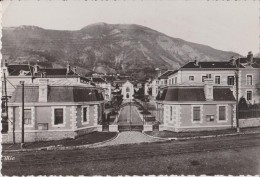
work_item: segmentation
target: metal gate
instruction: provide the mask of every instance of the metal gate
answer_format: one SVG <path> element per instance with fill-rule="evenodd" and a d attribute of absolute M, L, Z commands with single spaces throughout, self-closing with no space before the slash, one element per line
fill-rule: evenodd
<path fill-rule="evenodd" d="M 137 131 L 142 132 L 143 130 L 143 125 L 118 125 L 118 130 L 119 132 L 128 131 Z"/>

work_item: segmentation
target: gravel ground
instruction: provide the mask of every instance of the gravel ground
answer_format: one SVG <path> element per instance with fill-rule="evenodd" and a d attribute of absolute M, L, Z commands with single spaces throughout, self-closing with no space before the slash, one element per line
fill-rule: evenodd
<path fill-rule="evenodd" d="M 163 141 L 155 138 L 149 137 L 140 132 L 128 131 L 127 132 L 123 132 L 119 133 L 118 137 L 117 138 L 113 140 L 100 145 L 94 146 L 96 147 L 111 146 L 125 144 L 132 144 L 153 142 L 156 142 Z"/>

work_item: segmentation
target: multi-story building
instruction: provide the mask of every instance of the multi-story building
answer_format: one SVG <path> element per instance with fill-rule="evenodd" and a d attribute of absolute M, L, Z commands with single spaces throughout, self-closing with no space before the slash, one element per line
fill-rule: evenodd
<path fill-rule="evenodd" d="M 245 58 L 234 59 L 233 57 L 230 61 L 220 61 L 198 62 L 196 59 L 194 62 L 190 62 L 186 64 L 179 69 L 173 72 L 169 72 L 172 73 L 164 78 L 164 82 L 161 86 L 169 85 L 188 84 L 192 85 L 196 84 L 203 83 L 205 79 L 212 79 L 215 85 L 231 86 L 231 90 L 236 98 L 236 75 L 238 78 L 238 88 L 239 98 L 244 97 L 250 103 L 259 103 L 260 101 L 260 58 L 253 58 L 253 54 L 249 52 L 248 56 Z M 165 81 L 167 77 L 167 82 Z"/>
<path fill-rule="evenodd" d="M 240 67 L 239 70 L 239 95 L 240 97 L 244 97 L 248 102 L 252 104 L 260 102 L 260 58 L 253 58 L 249 53 L 249 56 L 246 58 L 241 58 L 239 62 L 243 67 Z"/>

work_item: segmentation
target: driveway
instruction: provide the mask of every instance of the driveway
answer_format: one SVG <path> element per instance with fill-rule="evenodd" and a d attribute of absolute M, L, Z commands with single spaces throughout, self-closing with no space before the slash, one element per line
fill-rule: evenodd
<path fill-rule="evenodd" d="M 127 132 L 123 132 L 119 133 L 118 137 L 117 138 L 113 140 L 100 145 L 94 146 L 92 147 L 98 147 L 111 146 L 125 144 L 133 144 L 154 142 L 165 141 L 160 139 L 154 138 L 147 136 L 140 132 L 132 131 L 125 131 Z"/>
<path fill-rule="evenodd" d="M 136 106 L 132 106 L 134 105 L 130 106 L 126 106 L 122 108 L 118 119 L 118 125 L 130 125 L 130 121 L 132 125 L 142 125 L 143 123 L 143 122 L 138 113 L 137 110 Z"/>

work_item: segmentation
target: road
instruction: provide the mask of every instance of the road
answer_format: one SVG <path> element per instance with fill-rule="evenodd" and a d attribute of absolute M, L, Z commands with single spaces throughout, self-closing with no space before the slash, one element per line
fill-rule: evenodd
<path fill-rule="evenodd" d="M 137 111 L 137 110 L 136 106 L 132 106 L 134 105 L 131 106 L 127 106 L 123 107 L 121 111 L 120 110 L 120 114 L 118 120 L 118 125 L 129 125 L 131 120 L 131 124 L 134 125 L 142 125 L 143 123 Z M 131 115 L 130 113 L 131 110 Z"/>
<path fill-rule="evenodd" d="M 161 175 L 159 174 L 168 175 L 172 174 L 179 175 L 183 174 L 186 175 L 192 174 L 197 175 L 205 174 L 210 175 L 215 175 L 219 174 L 224 175 L 260 175 L 260 134 L 246 135 L 226 137 L 180 141 L 175 141 L 155 143 L 136 144 L 85 149 L 86 150 L 60 151 L 44 151 L 16 153 L 3 153 L 3 157 L 10 156 L 15 157 L 15 161 L 3 161 L 2 175 L 7 175 L 87 175 Z"/>

